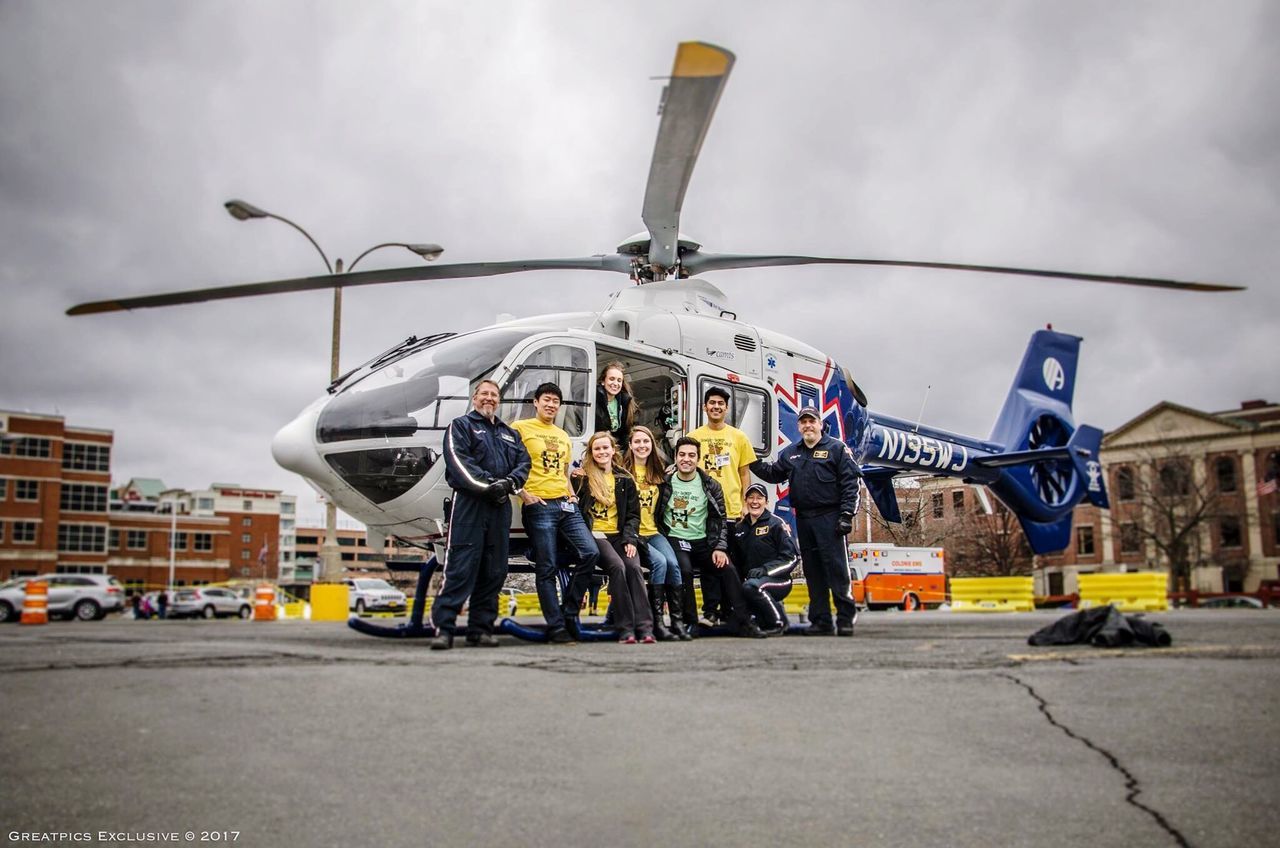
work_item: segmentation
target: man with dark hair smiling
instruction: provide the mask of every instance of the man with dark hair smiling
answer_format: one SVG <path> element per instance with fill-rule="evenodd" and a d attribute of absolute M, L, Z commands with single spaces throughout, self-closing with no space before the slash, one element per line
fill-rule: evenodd
<path fill-rule="evenodd" d="M 718 587 L 727 606 L 725 623 L 738 635 L 757 638 L 765 636 L 751 621 L 747 613 L 739 574 L 727 555 L 726 521 L 723 491 L 715 479 L 698 467 L 700 446 L 696 439 L 685 435 L 676 442 L 676 471 L 660 487 L 654 514 L 659 531 L 671 540 L 681 571 L 686 621 L 692 631 L 697 624 L 688 618 L 696 615 L 693 588 L 694 568 L 699 569 L 704 595 L 709 585 Z"/>
<path fill-rule="evenodd" d="M 463 605 L 470 599 L 466 641 L 469 646 L 495 647 L 499 644 L 493 632 L 498 610 L 498 596 L 506 579 L 511 513 L 510 496 L 523 487 L 530 470 L 530 458 L 518 434 L 496 416 L 501 392 L 495 381 L 481 380 L 474 389 L 471 411 L 453 420 L 445 434 L 443 449 L 447 481 L 454 491 L 449 521 L 448 547 L 442 588 L 432 605 L 431 617 L 438 634 L 430 645 L 434 651 L 453 648 L 455 621 Z"/>
<path fill-rule="evenodd" d="M 568 434 L 554 423 L 562 402 L 562 391 L 556 383 L 548 382 L 536 387 L 533 397 L 535 417 L 516 421 L 511 425 L 519 434 L 533 464 L 525 487 L 518 493 L 522 502 L 522 522 L 530 542 L 535 570 L 537 595 L 547 626 L 548 640 L 553 643 L 569 643 L 577 639 L 578 607 L 582 595 L 589 587 L 589 581 L 599 555 L 595 542 L 576 506 L 577 499 L 569 483 L 572 447 Z M 578 561 L 569 584 L 560 588 L 564 600 L 557 594 L 558 582 L 557 547 L 561 538 L 573 549 Z"/>

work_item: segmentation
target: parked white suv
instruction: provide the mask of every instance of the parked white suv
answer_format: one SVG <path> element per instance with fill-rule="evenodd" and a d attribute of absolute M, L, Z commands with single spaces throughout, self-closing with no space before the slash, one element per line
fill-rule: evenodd
<path fill-rule="evenodd" d="M 375 578 L 352 578 L 344 580 L 349 590 L 349 610 L 361 613 L 368 611 L 403 611 L 406 607 L 406 595 L 392 586 L 384 580 Z"/>
<path fill-rule="evenodd" d="M 47 574 L 34 578 L 20 578 L 9 581 L 0 586 L 0 622 L 16 621 L 22 609 L 27 582 L 31 580 L 41 580 L 48 584 L 48 613 L 51 618 L 63 617 L 86 621 L 100 620 L 108 613 L 121 611 L 124 606 L 124 589 L 114 576 L 98 574 Z"/>

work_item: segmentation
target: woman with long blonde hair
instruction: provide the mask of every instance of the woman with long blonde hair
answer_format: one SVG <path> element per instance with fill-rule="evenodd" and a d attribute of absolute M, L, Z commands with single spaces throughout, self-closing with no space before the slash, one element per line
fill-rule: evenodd
<path fill-rule="evenodd" d="M 625 644 L 654 643 L 653 618 L 649 608 L 644 578 L 639 559 L 639 543 L 640 508 L 638 492 L 633 478 L 627 471 L 614 465 L 617 447 L 610 432 L 602 431 L 593 434 L 586 443 L 582 465 L 583 474 L 573 479 L 579 509 L 596 542 L 600 555 L 598 563 L 608 575 L 614 620 L 619 632 L 619 641 Z"/>
<path fill-rule="evenodd" d="M 631 430 L 628 447 L 621 464 L 633 475 L 639 495 L 640 517 L 639 532 L 641 552 L 649 568 L 650 576 L 648 599 L 654 620 L 655 637 L 661 642 L 676 638 L 687 641 L 693 637 L 683 627 L 681 601 L 682 580 L 679 563 L 670 542 L 657 528 L 655 515 L 667 477 L 665 460 L 650 429 L 639 424 Z M 664 605 L 669 606 L 671 619 L 670 631 L 663 625 L 662 612 Z"/>

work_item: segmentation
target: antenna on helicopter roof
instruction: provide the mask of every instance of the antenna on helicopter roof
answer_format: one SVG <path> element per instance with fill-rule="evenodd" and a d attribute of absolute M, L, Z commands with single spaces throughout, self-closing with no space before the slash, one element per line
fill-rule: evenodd
<path fill-rule="evenodd" d="M 924 409 L 927 402 L 928 396 L 931 389 L 931 384 L 927 384 L 926 390 L 913 432 L 918 432 L 922 421 Z"/>

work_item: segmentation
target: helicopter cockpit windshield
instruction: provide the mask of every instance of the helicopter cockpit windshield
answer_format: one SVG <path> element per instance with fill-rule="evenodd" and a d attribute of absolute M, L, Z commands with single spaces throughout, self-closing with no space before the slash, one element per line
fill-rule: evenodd
<path fill-rule="evenodd" d="M 444 430 L 454 418 L 467 412 L 473 383 L 493 372 L 512 348 L 538 331 L 525 328 L 492 328 L 445 339 L 436 344 L 387 363 L 358 381 L 344 388 L 322 411 L 317 422 L 317 439 L 323 443 L 353 440 L 409 437 L 423 430 Z"/>

